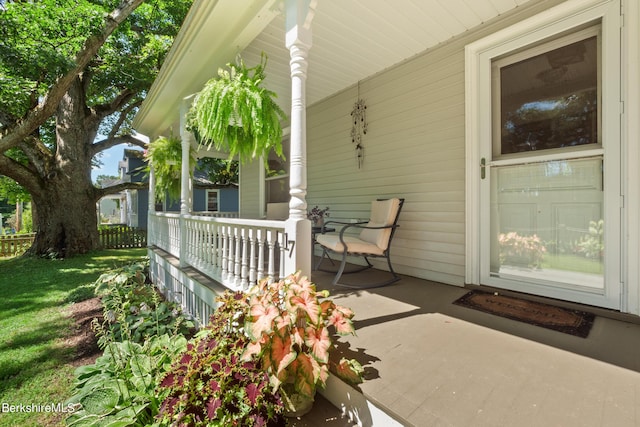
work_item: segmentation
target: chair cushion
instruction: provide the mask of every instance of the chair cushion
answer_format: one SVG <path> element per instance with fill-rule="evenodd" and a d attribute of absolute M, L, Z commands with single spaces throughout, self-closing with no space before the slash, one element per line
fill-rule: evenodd
<path fill-rule="evenodd" d="M 371 208 L 371 217 L 367 226 L 376 227 L 388 226 L 393 225 L 395 219 L 398 213 L 400 202 L 398 198 L 379 201 L 378 200 L 372 201 Z M 363 229 L 359 236 L 361 240 L 375 245 L 383 252 L 388 248 L 389 240 L 392 229 L 387 227 L 386 229 Z"/>
<path fill-rule="evenodd" d="M 347 252 L 352 253 L 358 253 L 379 255 L 383 255 L 384 250 L 374 244 L 352 236 L 343 236 L 344 239 L 347 246 Z M 344 252 L 344 247 L 337 234 L 318 234 L 316 241 L 323 246 L 335 252 L 341 253 Z"/>

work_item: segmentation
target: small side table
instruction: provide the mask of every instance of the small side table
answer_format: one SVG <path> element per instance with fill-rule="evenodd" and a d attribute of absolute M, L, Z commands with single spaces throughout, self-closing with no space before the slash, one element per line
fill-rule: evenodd
<path fill-rule="evenodd" d="M 321 226 L 312 226 L 312 237 L 311 248 L 312 260 L 312 264 L 315 265 L 313 261 L 315 244 L 317 243 L 316 239 L 316 235 L 322 233 L 323 231 L 323 227 Z M 328 227 L 324 227 L 324 232 L 336 232 L 335 228 Z M 332 262 L 331 258 L 329 258 L 331 262 Z"/>

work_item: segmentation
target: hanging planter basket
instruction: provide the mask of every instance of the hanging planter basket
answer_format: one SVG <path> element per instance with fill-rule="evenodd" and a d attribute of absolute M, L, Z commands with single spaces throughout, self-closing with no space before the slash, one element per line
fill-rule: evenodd
<path fill-rule="evenodd" d="M 229 153 L 229 159 L 237 158 L 243 162 L 262 156 L 265 160 L 272 149 L 278 156 L 283 157 L 281 140 L 282 136 L 281 121 L 286 120 L 287 116 L 275 102 L 276 94 L 262 86 L 265 76 L 264 72 L 267 60 L 263 53 L 260 64 L 248 69 L 240 58 L 235 64 L 227 64 L 228 69 L 219 69 L 217 78 L 209 80 L 194 100 L 189 115 L 189 125 L 201 144 Z"/>
<path fill-rule="evenodd" d="M 154 188 L 157 201 L 163 201 L 166 194 L 171 201 L 179 200 L 181 191 L 182 151 L 182 143 L 180 138 L 172 135 L 168 137 L 161 136 L 149 144 L 145 157 L 150 165 L 154 167 L 155 186 Z M 193 171 L 195 164 L 195 154 L 192 147 L 190 155 L 190 171 Z"/>

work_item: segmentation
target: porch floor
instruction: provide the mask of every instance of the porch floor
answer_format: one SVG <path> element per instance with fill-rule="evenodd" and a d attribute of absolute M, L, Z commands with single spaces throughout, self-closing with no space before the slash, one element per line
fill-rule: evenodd
<path fill-rule="evenodd" d="M 366 381 L 358 387 L 367 400 L 406 426 L 636 426 L 640 425 L 640 318 L 591 307 L 578 306 L 597 315 L 589 336 L 585 339 L 484 313 L 451 304 L 470 289 L 451 286 L 403 276 L 402 280 L 388 287 L 366 290 L 354 290 L 330 285 L 333 274 L 314 271 L 311 279 L 322 289 L 329 289 L 336 302 L 354 310 L 357 336 L 341 337 L 338 347 L 346 356 L 358 358 L 365 367 Z M 326 425 L 347 426 L 346 420 L 339 420 L 320 403 L 317 413 L 306 416 L 304 426 Z M 379 280 L 386 272 L 372 271 L 342 277 L 346 283 L 354 283 Z M 577 306 L 554 301 L 555 305 Z"/>

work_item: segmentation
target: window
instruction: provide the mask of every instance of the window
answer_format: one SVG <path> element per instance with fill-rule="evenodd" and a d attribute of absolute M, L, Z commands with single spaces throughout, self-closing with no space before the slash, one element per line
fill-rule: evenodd
<path fill-rule="evenodd" d="M 209 212 L 215 212 L 219 211 L 219 191 L 217 190 L 207 190 L 207 209 L 205 209 Z"/>
<path fill-rule="evenodd" d="M 282 140 L 284 158 L 280 158 L 271 150 L 267 163 L 267 169 L 265 173 L 265 193 L 266 203 L 280 203 L 289 201 L 289 150 L 289 137 L 287 136 Z"/>
<path fill-rule="evenodd" d="M 492 65 L 493 143 L 494 158 L 516 153 L 523 153 L 543 150 L 566 149 L 579 146 L 593 146 L 600 143 L 600 116 L 599 112 L 600 82 L 598 61 L 599 55 L 599 26 L 594 26 L 493 61 Z"/>

